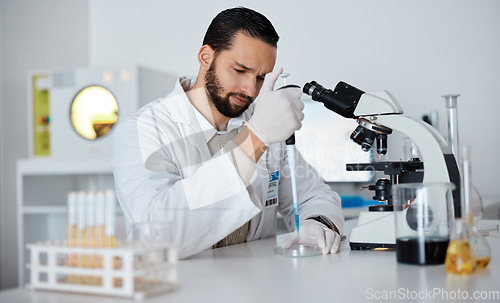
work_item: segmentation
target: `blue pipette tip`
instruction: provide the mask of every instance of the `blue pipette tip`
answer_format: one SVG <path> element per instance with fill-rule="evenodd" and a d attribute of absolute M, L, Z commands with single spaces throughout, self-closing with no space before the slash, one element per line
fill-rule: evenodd
<path fill-rule="evenodd" d="M 296 213 L 295 218 L 297 232 L 297 236 L 299 239 L 299 218 L 297 214 Z"/>

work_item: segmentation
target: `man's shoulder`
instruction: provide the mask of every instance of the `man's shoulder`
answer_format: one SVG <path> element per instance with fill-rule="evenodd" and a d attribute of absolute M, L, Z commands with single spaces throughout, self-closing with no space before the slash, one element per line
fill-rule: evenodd
<path fill-rule="evenodd" d="M 144 105 L 134 114 L 132 118 L 137 120 L 146 117 L 144 116 L 160 118 L 163 120 L 167 119 L 170 120 L 176 120 L 176 116 L 178 118 L 185 112 L 186 104 L 186 100 L 180 95 L 169 95 L 162 98 L 158 98 Z"/>
<path fill-rule="evenodd" d="M 186 102 L 187 98 L 184 90 L 184 86 L 189 86 L 191 82 L 195 80 L 196 78 L 189 76 L 183 76 L 179 78 L 174 87 L 166 96 L 155 99 L 145 104 L 136 111 L 135 116 L 140 116 L 146 112 L 150 112 L 165 113 L 174 112 L 180 108 L 187 106 Z"/>

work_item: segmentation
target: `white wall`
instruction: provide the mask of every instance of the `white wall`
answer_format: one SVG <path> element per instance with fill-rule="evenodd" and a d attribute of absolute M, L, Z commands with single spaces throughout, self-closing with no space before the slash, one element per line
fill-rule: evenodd
<path fill-rule="evenodd" d="M 0 222 L 2 222 L 0 253 L 2 264 L 0 274 L 3 280 L 0 288 L 16 287 L 17 283 L 17 255 L 15 171 L 16 159 L 28 157 L 27 122 L 27 109 L 26 80 L 28 71 L 35 69 L 42 69 L 54 67 L 77 66 L 83 66 L 88 64 L 88 5 L 87 0 L 75 0 L 71 1 L 59 0 L 21 0 L 15 1 L 1 0 L 1 35 L 2 89 L 3 102 L 1 131 L 4 143 L 2 163 L 2 190 L 0 203 L 2 203 Z"/>
<path fill-rule="evenodd" d="M 3 148 L 4 150 L 3 141 L 3 133 L 2 129 L 4 128 L 3 121 L 3 74 L 1 71 L 0 73 L 0 247 L 4 247 L 2 234 L 3 228 L 3 220 L 1 220 L 3 216 L 3 191 L 4 193 L 3 184 Z M 2 32 L 0 29 L 0 71 L 4 70 L 3 69 L 2 50 Z M 3 8 L 3 0 L 0 3 L 0 28 L 4 27 L 2 15 Z M 3 271 L 2 253 L 0 248 L 0 272 L 4 272 Z M 0 290 L 3 284 L 3 278 L 0 274 Z"/>
<path fill-rule="evenodd" d="M 400 101 L 407 115 L 418 117 L 433 110 L 439 110 L 441 131 L 445 133 L 446 114 L 443 94 L 460 93 L 459 104 L 460 144 L 472 145 L 474 178 L 479 191 L 485 197 L 499 196 L 500 192 L 496 175 L 500 168 L 495 156 L 500 147 L 499 140 L 491 140 L 495 133 L 492 117 L 486 116 L 485 112 L 500 113 L 500 97 L 495 88 L 500 84 L 500 1 L 492 0 L 423 0 L 419 1 L 401 0 L 360 0 L 340 1 L 312 0 L 307 2 L 256 0 L 238 2 L 262 12 L 272 21 L 281 37 L 278 50 L 278 63 L 291 73 L 290 81 L 301 85 L 313 79 L 332 89 L 338 81 L 343 80 L 365 91 L 388 90 Z M 176 1 L 90 0 L 90 65 L 137 63 L 175 74 L 195 74 L 198 68 L 196 55 L 209 22 L 222 9 L 234 6 L 233 1 Z M 393 136 L 395 142 L 389 141 L 391 158 L 398 159 L 401 154 L 400 137 Z"/>

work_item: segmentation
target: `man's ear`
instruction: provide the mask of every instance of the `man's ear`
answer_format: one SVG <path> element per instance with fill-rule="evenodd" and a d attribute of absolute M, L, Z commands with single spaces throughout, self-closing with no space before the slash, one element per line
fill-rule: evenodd
<path fill-rule="evenodd" d="M 198 59 L 200 66 L 200 68 L 204 69 L 205 71 L 208 70 L 211 65 L 211 64 L 214 59 L 215 51 L 208 45 L 203 45 L 200 49 L 198 55 Z"/>

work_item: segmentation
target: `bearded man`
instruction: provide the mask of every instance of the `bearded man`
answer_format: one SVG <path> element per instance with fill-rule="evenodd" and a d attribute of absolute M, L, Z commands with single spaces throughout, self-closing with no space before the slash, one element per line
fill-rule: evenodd
<path fill-rule="evenodd" d="M 339 197 L 297 153 L 297 172 L 290 172 L 284 141 L 300 128 L 303 117 L 300 88 L 273 89 L 282 68 L 274 69 L 279 37 L 270 21 L 260 13 L 247 8 L 239 7 L 222 11 L 210 23 L 197 57 L 200 67 L 197 77 L 181 77 L 170 95 L 151 102 L 118 125 L 115 133 L 112 166 L 118 200 L 124 214 L 128 237 L 132 238 L 132 226 L 139 222 L 168 221 L 171 226 L 171 239 L 178 244 L 179 258 L 185 258 L 202 251 L 276 235 L 277 216 L 281 215 L 289 231 L 295 230 L 290 174 L 296 174 L 300 222 L 300 239 L 293 233 L 282 246 L 286 248 L 293 244 L 318 245 L 324 254 L 338 252 L 344 219 L 341 210 Z"/>

